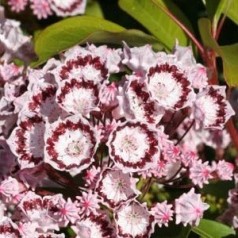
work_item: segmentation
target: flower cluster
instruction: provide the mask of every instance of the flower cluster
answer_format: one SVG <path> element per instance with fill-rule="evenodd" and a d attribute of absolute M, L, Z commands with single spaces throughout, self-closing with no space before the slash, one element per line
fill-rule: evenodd
<path fill-rule="evenodd" d="M 208 207 L 194 187 L 201 188 L 211 180 L 228 180 L 232 179 L 233 165 L 222 159 L 209 163 L 200 156 L 197 147 L 204 142 L 215 148 L 225 148 L 229 142 L 229 136 L 222 129 L 225 123 L 234 113 L 226 98 L 224 86 L 209 85 L 205 67 L 195 62 L 191 49 L 176 45 L 174 53 L 154 52 L 150 45 L 130 48 L 125 42 L 123 48 L 115 49 L 104 46 L 88 45 L 84 47 L 76 46 L 63 53 L 58 60 L 50 59 L 42 69 L 36 69 L 19 67 L 5 59 L 5 53 L 10 55 L 8 45 L 10 39 L 6 40 L 3 32 L 0 36 L 0 41 L 3 45 L 2 64 L 0 68 L 0 82 L 2 87 L 0 105 L 1 125 L 0 158 L 0 236 L 8 237 L 40 238 L 49 237 L 60 238 L 65 236 L 60 229 L 65 227 L 71 228 L 77 237 L 106 238 L 112 237 L 148 238 L 154 231 L 155 226 L 168 226 L 169 222 L 186 225 L 198 225 L 203 213 Z M 163 186 L 178 186 L 184 182 L 184 177 L 191 187 L 174 200 L 166 201 L 154 201 L 151 207 L 142 200 L 152 184 Z M 218 140 L 218 134 L 226 134 L 225 140 Z M 21 44 L 22 38 L 20 34 L 17 43 Z M 138 187 L 138 182 L 143 182 L 142 188 Z M 22 5 L 22 9 L 28 1 L 22 1 Z M 52 1 L 59 4 L 64 1 Z"/>
<path fill-rule="evenodd" d="M 32 9 L 34 15 L 39 19 L 44 19 L 53 14 L 53 13 L 61 17 L 72 16 L 80 14 L 84 14 L 86 5 L 86 0 L 33 0 L 7 0 L 9 6 L 10 6 L 11 10 L 18 13 L 25 10 L 28 4 L 29 4 L 31 9 Z"/>

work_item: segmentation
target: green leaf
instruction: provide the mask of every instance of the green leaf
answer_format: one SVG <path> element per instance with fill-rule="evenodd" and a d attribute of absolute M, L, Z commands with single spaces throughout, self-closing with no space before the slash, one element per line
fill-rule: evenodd
<path fill-rule="evenodd" d="M 216 29 L 221 15 L 225 8 L 227 0 L 206 0 L 206 6 L 208 14 L 210 18 L 213 23 L 214 30 L 215 29 Z"/>
<path fill-rule="evenodd" d="M 162 50 L 163 48 L 156 38 L 150 35 L 146 34 L 141 31 L 132 29 L 133 30 L 126 30 L 119 32 L 114 33 L 114 32 L 105 32 L 100 31 L 93 33 L 87 38 L 87 42 L 100 43 L 114 44 L 121 45 L 123 40 L 127 43 L 132 46 L 141 46 L 146 44 L 150 44 L 152 45 L 154 50 Z"/>
<path fill-rule="evenodd" d="M 215 50 L 218 55 L 222 58 L 223 65 L 224 77 L 229 86 L 238 86 L 238 76 L 237 78 L 238 72 L 238 43 L 232 45 L 220 46 L 218 44 L 212 36 L 211 31 L 211 23 L 209 19 L 205 18 L 201 18 L 198 23 L 199 29 L 201 36 L 203 42 L 206 47 Z"/>
<path fill-rule="evenodd" d="M 90 0 L 92 1 L 88 1 L 87 4 L 86 8 L 85 15 L 94 16 L 104 18 L 103 12 L 99 3 L 97 0 Z"/>
<path fill-rule="evenodd" d="M 35 66 L 45 62 L 48 59 L 56 54 L 73 46 L 79 44 L 83 42 L 93 33 L 97 31 L 120 32 L 126 29 L 114 23 L 105 20 L 100 18 L 89 16 L 80 16 L 78 17 L 74 17 L 63 20 L 56 23 L 48 27 L 41 32 L 37 37 L 34 42 L 35 46 L 35 51 L 39 58 L 40 59 L 31 66 Z"/>
<path fill-rule="evenodd" d="M 238 1 L 236 0 L 205 0 L 207 11 L 210 18 L 212 20 L 214 29 L 216 29 L 220 18 L 222 13 L 224 14 L 237 24 L 238 24 Z"/>
<path fill-rule="evenodd" d="M 222 54 L 223 64 L 224 72 L 224 76 L 227 82 L 230 86 L 238 86 L 238 43 L 232 45 L 222 46 L 220 47 Z"/>
<path fill-rule="evenodd" d="M 199 226 L 195 227 L 192 228 L 192 231 L 197 234 L 201 236 L 203 238 L 221 238 L 225 237 L 229 235 L 235 235 L 235 230 L 232 228 L 225 225 L 212 220 L 202 219 L 200 222 Z"/>
<path fill-rule="evenodd" d="M 158 38 L 163 45 L 170 50 L 174 47 L 175 41 L 178 38 L 180 45 L 188 45 L 188 39 L 184 31 L 180 27 L 177 22 L 174 21 L 168 14 L 168 9 L 166 6 L 165 1 L 159 0 L 120 0 L 119 3 L 120 7 L 130 15 L 138 21 L 151 32 L 154 36 Z M 175 5 L 172 6 L 176 7 Z"/>
<path fill-rule="evenodd" d="M 224 5 L 223 9 L 223 13 L 226 15 L 233 21 L 237 24 L 238 24 L 238 1 L 236 0 L 222 0 L 222 1 Z"/>

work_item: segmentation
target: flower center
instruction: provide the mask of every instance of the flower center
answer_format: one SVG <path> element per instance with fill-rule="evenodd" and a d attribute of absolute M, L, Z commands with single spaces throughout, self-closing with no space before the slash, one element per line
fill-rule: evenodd
<path fill-rule="evenodd" d="M 65 149 L 66 154 L 68 154 L 70 156 L 79 156 L 82 152 L 83 151 L 82 148 L 82 143 L 81 143 L 78 141 L 72 141 L 72 142 L 68 144 L 68 145 Z"/>

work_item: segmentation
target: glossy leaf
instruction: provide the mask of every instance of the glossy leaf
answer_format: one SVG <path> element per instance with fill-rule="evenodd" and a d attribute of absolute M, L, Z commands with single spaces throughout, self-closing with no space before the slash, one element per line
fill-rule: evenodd
<path fill-rule="evenodd" d="M 193 227 L 192 230 L 195 233 L 199 235 L 203 238 L 223 238 L 229 235 L 235 235 L 235 233 L 234 229 L 225 225 L 211 220 L 203 219 L 202 219 L 197 227 Z"/>
<path fill-rule="evenodd" d="M 205 46 L 214 50 L 215 50 L 218 55 L 222 58 L 224 74 L 224 77 L 229 86 L 238 86 L 238 76 L 237 78 L 238 72 L 238 68 L 237 64 L 238 60 L 238 45 L 237 43 L 232 45 L 220 46 L 218 44 L 212 36 L 211 31 L 211 24 L 210 20 L 206 18 L 201 18 L 198 23 L 201 36 L 203 42 Z"/>
<path fill-rule="evenodd" d="M 158 38 L 163 45 L 167 48 L 171 50 L 175 44 L 175 40 L 178 38 L 180 45 L 188 45 L 188 39 L 184 31 L 180 27 L 168 14 L 168 10 L 166 7 L 165 1 L 159 0 L 120 0 L 119 3 L 120 7 L 138 21 L 151 32 L 154 36 Z"/>
<path fill-rule="evenodd" d="M 223 11 L 224 11 L 226 4 L 227 0 L 223 1 L 224 0 L 207 0 L 205 1 L 208 14 L 213 23 L 213 27 L 216 29 L 220 18 Z"/>
<path fill-rule="evenodd" d="M 81 16 L 69 18 L 65 20 L 60 21 L 48 27 L 41 32 L 37 37 L 34 42 L 35 46 L 35 50 L 39 58 L 39 60 L 31 65 L 36 66 L 43 63 L 51 57 L 77 44 L 85 43 L 88 37 L 93 33 L 97 31 L 116 32 L 121 32 L 125 30 L 124 28 L 114 23 L 105 20 L 100 18 L 89 16 Z"/>
<path fill-rule="evenodd" d="M 102 18 L 104 17 L 103 12 L 99 3 L 97 0 L 90 0 L 92 1 L 88 1 L 87 4 L 86 8 L 85 15 L 92 16 L 100 17 Z"/>
<path fill-rule="evenodd" d="M 163 49 L 162 45 L 160 44 L 156 38 L 150 35 L 146 34 L 141 31 L 137 30 L 123 30 L 125 31 L 117 32 L 109 32 L 103 31 L 105 32 L 100 31 L 93 33 L 85 40 L 85 42 L 102 43 L 121 45 L 122 45 L 122 41 L 124 41 L 130 46 L 141 46 L 147 44 L 148 44 L 152 45 L 153 49 L 157 51 Z"/>
<path fill-rule="evenodd" d="M 238 24 L 238 1 L 236 0 L 222 0 L 222 2 L 224 5 L 223 9 L 223 13 L 226 15 L 233 21 L 237 24 Z"/>

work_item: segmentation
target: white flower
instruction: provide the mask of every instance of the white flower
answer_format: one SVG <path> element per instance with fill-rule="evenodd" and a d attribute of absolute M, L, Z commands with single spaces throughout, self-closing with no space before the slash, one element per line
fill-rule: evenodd
<path fill-rule="evenodd" d="M 112 169 L 106 169 L 106 170 L 102 172 L 97 188 L 98 194 L 102 197 L 104 201 L 112 207 L 118 206 L 121 202 L 125 202 L 132 198 L 134 198 L 138 193 L 138 191 L 136 191 L 136 185 L 137 179 L 132 178 L 129 173 L 125 174 L 120 170 Z"/>
<path fill-rule="evenodd" d="M 72 79 L 62 83 L 59 88 L 57 94 L 57 101 L 62 108 L 67 112 L 73 114 L 80 114 L 83 116 L 88 117 L 90 112 L 96 109 L 98 102 L 98 91 L 97 86 L 92 83 L 92 81 L 87 81 Z"/>
<path fill-rule="evenodd" d="M 147 84 L 148 90 L 150 92 L 151 96 L 158 104 L 158 105 L 162 106 L 167 109 L 171 109 L 178 110 L 187 106 L 190 105 L 194 94 L 192 90 L 191 85 L 187 78 L 186 74 L 180 70 L 178 66 L 166 63 L 164 64 L 159 64 L 156 66 L 149 69 Z"/>
<path fill-rule="evenodd" d="M 196 122 L 197 127 L 199 127 L 203 126 L 204 128 L 217 129 L 222 129 L 229 118 L 233 115 L 234 115 L 234 111 L 229 103 L 226 99 L 225 87 L 223 86 L 211 86 L 207 87 L 197 95 L 197 98 L 194 104 L 194 108 L 193 109 L 194 113 L 194 117 Z"/>
<path fill-rule="evenodd" d="M 115 217 L 117 228 L 118 237 L 136 238 L 145 237 L 150 237 L 150 235 L 153 231 L 154 227 L 154 219 L 153 217 L 148 211 L 145 204 L 141 204 L 135 201 L 132 201 L 132 202 L 124 204 L 115 212 Z"/>
<path fill-rule="evenodd" d="M 28 118 L 26 116 L 20 120 L 17 127 L 14 129 L 7 142 L 12 152 L 18 157 L 18 161 L 22 169 L 25 168 L 31 168 L 40 163 L 43 162 L 44 150 L 43 152 L 44 144 L 44 140 L 45 124 L 43 120 L 40 116 L 34 114 Z"/>
<path fill-rule="evenodd" d="M 90 215 L 84 219 L 80 220 L 78 220 L 75 226 L 72 226 L 72 228 L 77 235 L 77 237 L 88 238 L 116 238 L 115 231 L 113 227 L 111 227 L 111 223 L 108 220 L 104 214 L 96 215 L 92 214 Z"/>
<path fill-rule="evenodd" d="M 93 129 L 86 120 L 78 116 L 72 116 L 62 120 L 64 121 L 59 120 L 50 125 L 49 126 L 46 131 L 45 140 L 46 145 L 45 148 L 45 162 L 50 164 L 56 169 L 64 171 L 68 171 L 72 174 L 76 174 L 80 172 L 91 164 L 93 160 L 93 156 L 97 148 L 98 140 L 97 136 Z"/>
<path fill-rule="evenodd" d="M 209 205 L 205 203 L 201 200 L 201 195 L 194 192 L 194 188 L 193 188 L 187 193 L 182 194 L 179 198 L 175 200 L 175 208 L 176 220 L 176 224 L 183 223 L 185 227 L 187 224 L 194 225 L 198 225 L 200 220 L 203 216 L 203 212 L 209 208 Z"/>
<path fill-rule="evenodd" d="M 156 160 L 159 156 L 159 151 L 158 144 L 157 133 L 155 129 L 151 129 L 148 125 L 140 122 L 132 122 L 129 121 L 121 125 L 118 125 L 110 134 L 108 143 L 110 156 L 114 161 L 117 167 L 121 169 L 126 172 L 135 172 L 145 170 L 151 167 L 156 164 Z"/>
<path fill-rule="evenodd" d="M 50 2 L 52 10 L 56 13 L 56 15 L 64 17 L 67 16 L 72 16 L 80 14 L 82 14 L 85 12 L 86 2 L 88 1 L 84 0 L 51 0 Z"/>

